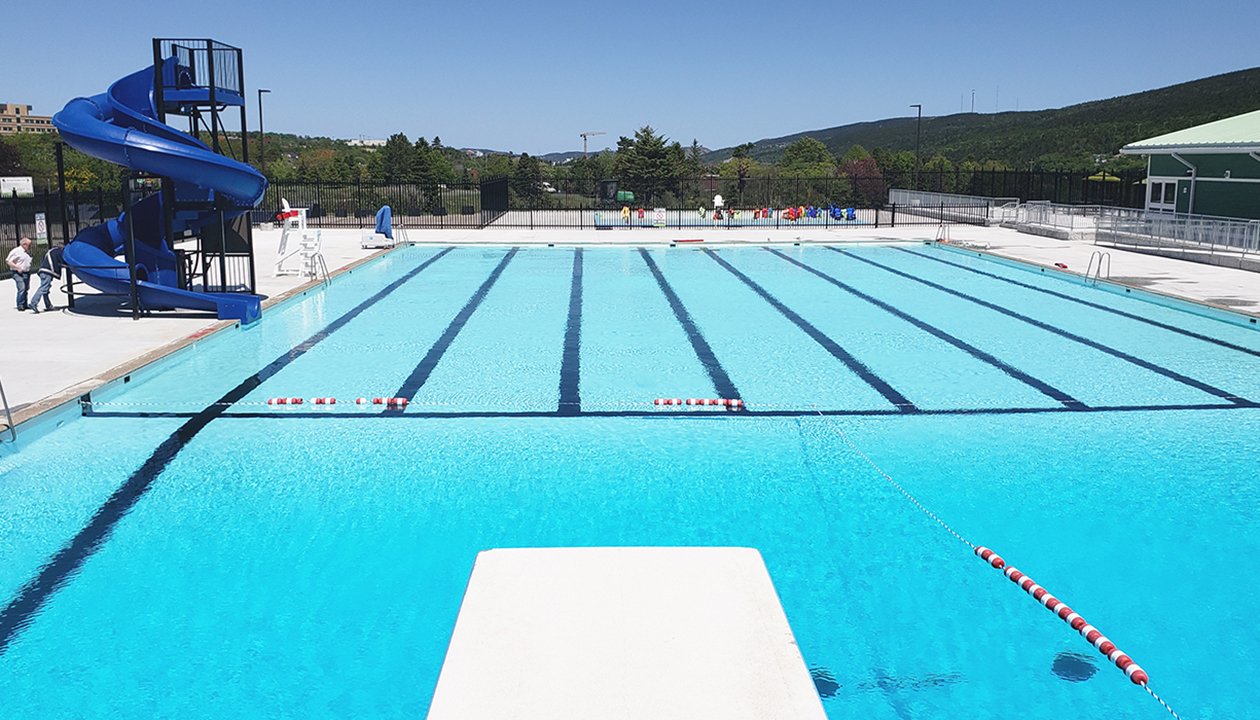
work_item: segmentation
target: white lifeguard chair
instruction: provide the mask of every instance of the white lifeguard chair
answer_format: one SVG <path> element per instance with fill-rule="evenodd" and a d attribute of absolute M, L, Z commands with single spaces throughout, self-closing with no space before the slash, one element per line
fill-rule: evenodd
<path fill-rule="evenodd" d="M 291 208 L 286 199 L 281 198 L 282 208 L 279 218 L 281 222 L 282 233 L 278 249 L 278 259 L 275 266 L 274 276 L 285 276 L 316 277 L 323 266 L 322 248 L 322 232 L 317 230 L 312 234 L 307 226 L 307 208 Z"/>

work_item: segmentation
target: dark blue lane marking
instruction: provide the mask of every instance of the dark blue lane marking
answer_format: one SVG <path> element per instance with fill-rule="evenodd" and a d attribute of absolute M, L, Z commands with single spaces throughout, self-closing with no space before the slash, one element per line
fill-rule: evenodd
<path fill-rule="evenodd" d="M 846 409 L 746 410 L 739 413 L 726 413 L 721 411 L 641 410 L 584 411 L 573 416 L 556 411 L 468 411 L 391 413 L 385 412 L 291 411 L 229 413 L 221 415 L 219 419 L 260 419 L 293 420 L 336 419 L 342 420 L 417 419 L 464 419 L 627 418 L 683 420 L 738 417 L 757 418 L 797 418 L 815 416 L 899 416 L 905 413 L 891 409 Z M 1242 410 L 1253 410 L 1257 407 L 1230 403 L 1205 403 L 1201 404 L 1091 406 L 1075 408 L 1061 406 L 933 409 L 922 409 L 914 415 L 971 416 L 1070 413 L 1113 413 L 1136 412 Z M 135 412 L 91 412 L 89 417 L 146 419 L 190 417 L 192 413 L 139 411 Z"/>
<path fill-rule="evenodd" d="M 836 278 L 822 271 L 768 246 L 765 250 L 839 288 L 905 321 L 992 366 L 1070 408 L 1083 408 L 1085 404 L 1066 393 L 1010 365 L 990 354 L 938 328 L 908 314 L 893 306 L 852 287 Z"/>
<path fill-rule="evenodd" d="M 117 523 L 134 507 L 178 453 L 213 420 L 224 416 L 227 409 L 373 305 L 393 292 L 454 249 L 448 247 L 388 285 L 301 343 L 274 360 L 201 411 L 194 414 L 160 444 L 150 456 L 99 508 L 84 528 L 25 584 L 0 614 L 0 655 L 4 654 L 16 636 L 31 623 L 48 598 L 66 584 L 79 570 L 85 561 L 107 541 Z"/>
<path fill-rule="evenodd" d="M 580 352 L 582 296 L 583 248 L 579 247 L 574 249 L 574 255 L 567 323 L 564 338 L 564 347 L 560 375 L 559 398 L 559 413 L 567 415 L 573 415 L 581 413 L 580 390 Z"/>
<path fill-rule="evenodd" d="M 1098 303 L 1096 303 L 1052 290 L 1016 280 L 941 258 L 935 257 L 906 248 L 896 248 L 903 252 L 1021 287 L 1134 320 L 1182 335 L 1255 356 L 1260 357 L 1260 350 L 1234 344 L 1218 338 L 1199 333 Z"/>
<path fill-rule="evenodd" d="M 920 410 L 913 403 L 844 349 L 840 345 L 785 305 L 753 280 L 720 257 L 713 250 L 705 249 L 704 252 L 721 266 L 735 276 L 789 320 L 885 398 L 891 404 L 898 408 L 900 412 L 914 413 Z"/>
<path fill-rule="evenodd" d="M 894 274 L 990 309 L 1078 343 L 1082 344 L 1207 393 L 1240 405 L 1249 406 L 1255 405 L 1251 401 L 1164 367 L 1049 324 L 981 299 L 925 279 L 921 278 L 838 248 L 827 247 L 827 249 Z"/>
<path fill-rule="evenodd" d="M 640 247 L 639 252 L 666 298 L 678 322 L 685 332 L 696 355 L 709 375 L 718 396 L 727 399 L 741 399 L 740 393 L 717 359 L 713 351 L 696 325 L 685 307 L 647 250 Z"/>
<path fill-rule="evenodd" d="M 503 257 L 499 263 L 452 320 L 442 334 L 399 388 L 393 397 L 412 400 L 430 376 L 445 353 L 501 275 L 506 267 L 519 251 L 518 247 L 513 247 Z M 403 412 L 399 409 L 392 412 Z"/>

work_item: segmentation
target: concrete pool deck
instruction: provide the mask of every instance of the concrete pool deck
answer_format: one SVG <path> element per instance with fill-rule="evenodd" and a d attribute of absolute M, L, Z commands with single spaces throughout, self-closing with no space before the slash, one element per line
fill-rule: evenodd
<path fill-rule="evenodd" d="M 824 720 L 825 712 L 760 553 L 756 549 L 711 547 L 606 547 L 490 550 L 478 553 L 428 713 L 429 720 L 460 720 L 584 718 L 607 720 L 693 720 L 697 718 Z"/>
<path fill-rule="evenodd" d="M 0 293 L 7 293 L 0 311 L 0 377 L 18 424 L 192 343 L 207 334 L 234 325 L 197 312 L 159 312 L 134 322 L 113 297 L 78 300 L 75 312 L 65 309 L 66 299 L 55 283 L 53 302 L 59 308 L 51 313 L 19 313 L 11 308 L 13 285 L 6 279 L 0 283 Z M 931 242 L 937 234 L 935 225 L 890 228 L 852 227 L 831 229 L 808 227 L 777 229 L 635 229 L 631 230 L 525 229 L 478 229 L 412 230 L 407 235 L 412 244 L 556 246 L 666 245 L 680 239 L 703 238 L 706 245 L 901 243 Z M 1111 256 L 1111 280 L 1130 286 L 1260 318 L 1260 274 L 1117 249 L 1107 249 Z M 1064 262 L 1071 273 L 1083 274 L 1096 247 L 1091 242 L 1056 239 L 1020 233 L 1008 228 L 956 225 L 949 228 L 953 246 L 1045 267 Z M 312 284 L 306 278 L 272 275 L 280 231 L 256 231 L 258 289 L 274 304 Z M 323 252 L 332 274 L 369 259 L 381 251 L 360 249 L 361 229 L 323 229 Z"/>

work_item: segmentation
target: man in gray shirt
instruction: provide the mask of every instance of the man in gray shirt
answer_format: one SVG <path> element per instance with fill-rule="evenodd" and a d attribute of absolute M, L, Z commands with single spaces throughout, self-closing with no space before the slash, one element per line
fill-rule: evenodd
<path fill-rule="evenodd" d="M 19 312 L 28 309 L 28 296 L 30 272 L 33 257 L 28 253 L 32 242 L 29 238 L 22 237 L 18 245 L 8 254 L 6 261 L 16 285 L 16 307 Z"/>
<path fill-rule="evenodd" d="M 39 306 L 42 299 L 45 312 L 54 309 L 49 293 L 53 280 L 61 275 L 63 246 L 54 246 L 49 249 L 42 258 L 37 273 L 41 283 L 28 304 L 32 313 L 40 313 Z"/>

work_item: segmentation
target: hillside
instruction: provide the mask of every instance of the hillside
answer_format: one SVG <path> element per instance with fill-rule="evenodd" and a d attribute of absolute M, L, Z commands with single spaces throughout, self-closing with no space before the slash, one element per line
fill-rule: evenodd
<path fill-rule="evenodd" d="M 1089 167 L 1095 154 L 1112 156 L 1123 144 L 1260 108 L 1260 68 L 1253 68 L 1139 93 L 1049 110 L 989 114 L 967 113 L 922 118 L 922 154 L 925 158 L 939 154 L 958 162 L 964 159 L 997 160 L 1014 167 L 1026 167 L 1029 162 L 1050 168 Z M 761 162 L 775 162 L 790 143 L 806 136 L 821 140 L 837 158 L 855 144 L 871 149 L 880 147 L 895 151 L 915 149 L 916 117 L 907 117 L 852 124 L 756 141 L 750 155 Z M 706 162 L 722 162 L 731 156 L 733 148 L 725 148 L 706 155 Z"/>

